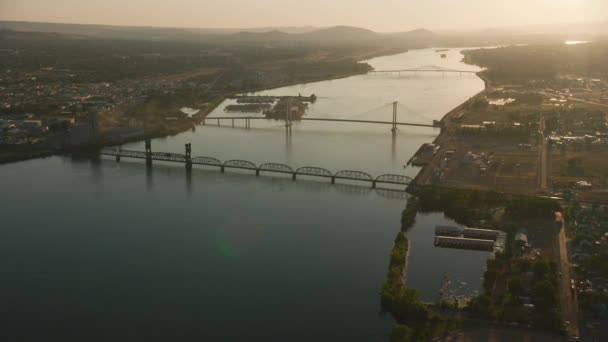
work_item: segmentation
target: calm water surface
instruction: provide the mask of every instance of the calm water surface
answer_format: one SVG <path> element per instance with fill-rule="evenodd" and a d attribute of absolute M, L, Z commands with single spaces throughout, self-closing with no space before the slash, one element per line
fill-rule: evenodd
<path fill-rule="evenodd" d="M 331 186 L 324 181 L 304 180 L 296 182 L 280 177 L 256 177 L 238 172 L 221 174 L 217 170 L 195 169 L 189 177 L 180 165 L 156 165 L 149 170 L 142 163 L 123 160 L 119 165 L 110 159 L 82 160 L 65 157 L 55 157 L 0 166 L 2 228 L 0 232 L 0 325 L 0 334 L 36 337 L 62 336 L 73 340 L 127 340 L 140 339 L 237 341 L 244 340 L 312 340 L 385 341 L 392 321 L 379 315 L 378 290 L 384 280 L 392 243 L 399 229 L 400 213 L 406 202 L 402 194 L 346 184 Z M 281 162 L 294 166 L 319 166 L 335 171 L 352 168 L 376 175 L 387 173 L 416 174 L 417 169 L 402 167 L 422 143 L 431 141 L 439 132 L 431 128 L 402 128 L 393 138 L 387 126 L 305 122 L 297 124 L 290 137 L 280 122 L 252 122 L 252 129 L 200 126 L 195 131 L 152 141 L 154 151 L 183 152 L 185 142 L 193 144 L 193 156 L 212 156 L 222 160 L 243 159 L 256 163 Z M 315 117 L 391 120 L 390 101 L 400 101 L 399 121 L 430 122 L 484 88 L 477 76 L 421 74 L 369 75 L 263 91 L 272 95 L 316 94 L 319 98 L 306 114 Z M 438 214 L 418 216 L 418 224 L 409 234 L 412 244 L 407 281 L 428 300 L 436 300 L 446 272 L 460 292 L 478 290 L 487 253 L 434 248 L 432 242 L 435 224 L 453 224 Z M 431 48 L 368 61 L 378 69 L 406 68 L 429 65 L 476 70 L 461 63 L 458 50 L 450 50 L 445 60 Z M 227 101 L 210 116 L 234 115 L 223 111 Z M 144 149 L 140 143 L 125 148 Z"/>

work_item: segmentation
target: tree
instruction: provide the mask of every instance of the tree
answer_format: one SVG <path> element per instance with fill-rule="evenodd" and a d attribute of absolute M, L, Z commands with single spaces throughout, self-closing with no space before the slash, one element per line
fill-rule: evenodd
<path fill-rule="evenodd" d="M 395 324 L 393 327 L 391 334 L 391 341 L 394 342 L 408 342 L 412 341 L 413 335 L 413 330 L 409 327 L 406 325 L 399 324 Z"/>

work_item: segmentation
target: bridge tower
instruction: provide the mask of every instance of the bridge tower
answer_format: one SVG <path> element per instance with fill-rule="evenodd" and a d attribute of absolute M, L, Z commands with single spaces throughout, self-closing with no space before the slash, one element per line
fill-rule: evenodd
<path fill-rule="evenodd" d="M 152 162 L 152 155 L 151 144 L 151 140 L 146 138 L 145 143 L 145 144 L 146 163 L 151 166 Z"/>
<path fill-rule="evenodd" d="M 392 131 L 394 135 L 397 131 L 397 106 L 398 102 L 397 101 L 393 102 L 393 114 L 392 127 L 391 131 Z"/>
<path fill-rule="evenodd" d="M 191 143 L 187 143 L 186 145 L 185 143 L 185 152 L 186 150 L 185 156 L 185 160 L 186 168 L 188 171 L 192 170 L 191 148 Z"/>

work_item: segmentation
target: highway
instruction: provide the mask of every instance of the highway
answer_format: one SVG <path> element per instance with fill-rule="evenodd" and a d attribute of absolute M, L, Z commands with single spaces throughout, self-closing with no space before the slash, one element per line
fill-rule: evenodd
<path fill-rule="evenodd" d="M 539 180 L 540 191 L 544 193 L 547 189 L 547 180 L 548 176 L 547 172 L 548 166 L 548 143 L 545 137 L 545 131 L 546 125 L 544 117 L 541 117 L 539 125 L 540 141 L 539 140 L 540 148 L 539 146 L 540 154 L 540 165 L 539 176 L 540 182 Z"/>
<path fill-rule="evenodd" d="M 570 336 L 579 336 L 578 319 L 578 303 L 576 297 L 576 291 L 571 291 L 571 269 L 568 255 L 568 248 L 566 232 L 566 226 L 565 221 L 561 215 L 558 215 L 558 219 L 561 219 L 561 228 L 557 240 L 559 252 L 559 263 L 561 275 L 560 281 L 560 294 L 561 316 L 562 322 L 566 322 L 566 327 Z"/>

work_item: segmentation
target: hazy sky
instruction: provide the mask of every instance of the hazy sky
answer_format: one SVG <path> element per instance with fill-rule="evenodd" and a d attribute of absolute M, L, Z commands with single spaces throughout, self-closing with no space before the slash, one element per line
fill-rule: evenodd
<path fill-rule="evenodd" d="M 146 26 L 202 27 L 234 28 L 272 26 L 317 26 L 350 25 L 363 27 L 379 31 L 395 31 L 419 28 L 439 29 L 446 28 L 480 28 L 534 24 L 548 24 L 608 20 L 608 0 L 0 0 L 0 20 L 11 20 Z"/>

